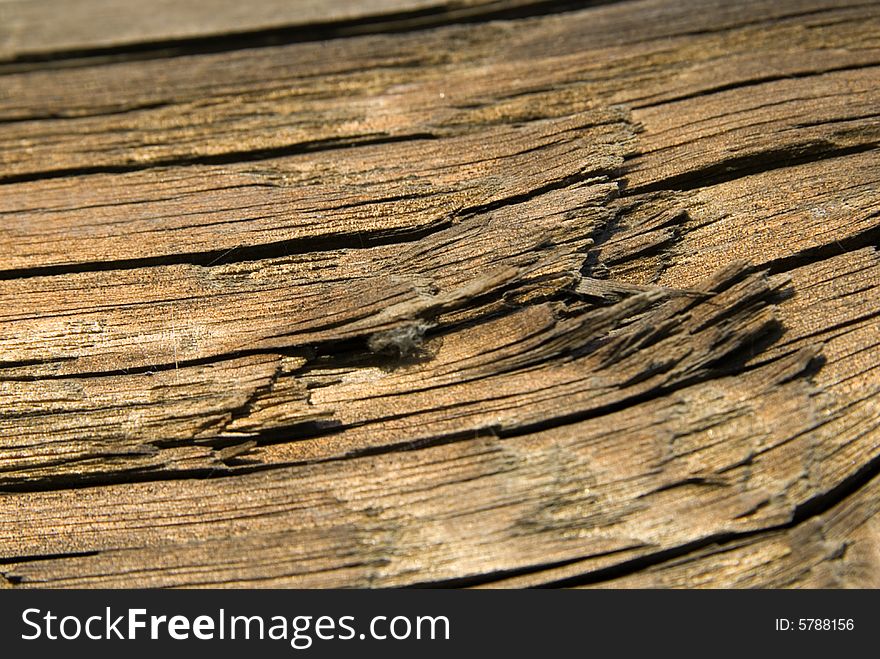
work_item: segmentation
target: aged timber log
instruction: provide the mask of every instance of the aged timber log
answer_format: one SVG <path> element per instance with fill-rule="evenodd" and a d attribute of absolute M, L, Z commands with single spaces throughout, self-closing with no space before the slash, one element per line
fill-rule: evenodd
<path fill-rule="evenodd" d="M 880 6 L 854 0 L 641 0 L 605 3 L 402 0 L 285 3 L 216 1 L 115 9 L 105 0 L 0 0 L 0 584 L 14 588 L 41 586 L 334 586 L 479 585 L 820 587 L 880 585 Z"/>

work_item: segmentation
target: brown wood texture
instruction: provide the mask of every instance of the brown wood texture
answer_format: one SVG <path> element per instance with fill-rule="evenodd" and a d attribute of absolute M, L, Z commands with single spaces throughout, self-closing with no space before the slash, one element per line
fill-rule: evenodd
<path fill-rule="evenodd" d="M 550 4 L 547 0 L 325 0 L 262 0 L 242 3 L 237 0 L 205 0 L 185 2 L 178 0 L 153 0 L 143 3 L 124 0 L 0 0 L 0 61 L 23 63 L 37 61 L 120 55 L 130 57 L 133 52 L 173 51 L 182 47 L 201 50 L 229 49 L 231 40 L 238 39 L 238 47 L 275 41 L 302 40 L 425 27 L 452 21 L 482 20 L 538 11 Z"/>
<path fill-rule="evenodd" d="M 263 0 L 243 23 L 239 3 L 173 3 L 139 21 L 144 6 L 80 0 L 65 11 L 58 2 L 0 1 L 0 584 L 9 587 L 303 586 L 878 587 L 880 559 L 880 3 L 853 0 L 633 1 L 611 3 L 376 1 L 292 4 Z"/>

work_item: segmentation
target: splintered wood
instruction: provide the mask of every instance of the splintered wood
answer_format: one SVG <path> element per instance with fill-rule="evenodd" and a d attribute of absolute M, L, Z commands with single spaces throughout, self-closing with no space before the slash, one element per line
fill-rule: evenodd
<path fill-rule="evenodd" d="M 289 4 L 263 0 L 243 18 L 239 2 L 160 3 L 161 11 L 102 14 L 105 0 L 7 2 L 0 7 L 0 580 L 5 587 L 391 586 L 880 587 L 880 5 L 852 0 L 636 1 L 572 8 L 570 3 L 400 0 Z"/>

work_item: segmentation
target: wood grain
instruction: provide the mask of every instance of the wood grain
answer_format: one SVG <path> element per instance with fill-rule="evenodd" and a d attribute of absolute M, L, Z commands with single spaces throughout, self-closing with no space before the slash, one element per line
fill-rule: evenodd
<path fill-rule="evenodd" d="M 64 12 L 60 21 L 58 4 L 53 0 L 4 0 L 0 5 L 0 61 L 45 61 L 122 52 L 181 48 L 220 37 L 229 42 L 230 34 L 268 39 L 314 38 L 316 32 L 327 38 L 336 35 L 349 35 L 378 30 L 400 30 L 509 13 L 517 9 L 527 12 L 546 3 L 525 0 L 500 2 L 493 0 L 339 0 L 329 3 L 318 0 L 297 0 L 293 2 L 270 0 L 244 4 L 230 0 L 203 0 L 197 3 L 172 0 L 158 0 L 145 4 L 107 0 L 70 0 L 64 3 Z"/>
<path fill-rule="evenodd" d="M 683 3 L 649 0 L 580 6 L 543 2 L 394 2 L 304 4 L 295 15 L 266 0 L 242 24 L 233 5 L 218 0 L 211 17 L 180 2 L 125 32 L 113 26 L 133 13 L 89 21 L 103 0 L 81 0 L 66 13 L 69 30 L 37 20 L 58 5 L 11 1 L 0 3 L 0 89 L 0 579 L 5 587 L 129 587 L 282 586 L 875 587 L 878 562 L 877 488 L 880 471 L 880 116 L 880 12 L 875 2 L 806 0 Z"/>

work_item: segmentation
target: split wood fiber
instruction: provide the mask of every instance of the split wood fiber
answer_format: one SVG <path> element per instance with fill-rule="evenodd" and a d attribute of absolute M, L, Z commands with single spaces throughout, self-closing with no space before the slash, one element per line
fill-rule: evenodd
<path fill-rule="evenodd" d="M 108 13 L 106 0 L 0 1 L 0 584 L 8 587 L 401 586 L 417 585 L 639 587 L 877 587 L 880 559 L 880 4 L 855 0 L 566 2 L 402 0 L 288 4 L 270 0 L 248 3 L 172 3 Z"/>

